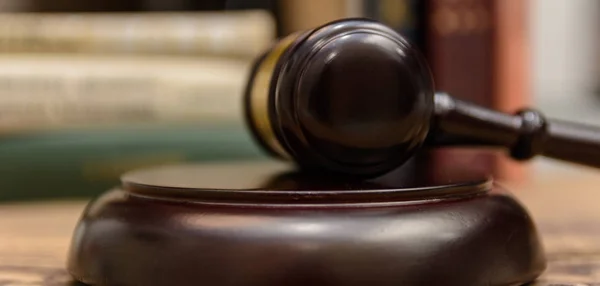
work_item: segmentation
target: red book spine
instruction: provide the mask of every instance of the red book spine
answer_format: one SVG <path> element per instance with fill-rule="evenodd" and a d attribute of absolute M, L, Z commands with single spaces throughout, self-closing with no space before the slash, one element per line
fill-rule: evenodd
<path fill-rule="evenodd" d="M 491 28 L 491 18 L 493 14 L 491 2 L 483 0 L 430 0 L 427 15 L 428 20 L 427 39 L 427 55 L 434 77 L 437 90 L 447 92 L 456 97 L 492 108 L 492 97 L 493 34 Z M 431 157 L 433 170 L 453 170 L 449 166 L 463 166 L 486 172 L 494 172 L 494 155 L 480 150 L 462 149 L 447 149 L 434 151 Z"/>
<path fill-rule="evenodd" d="M 526 54 L 525 7 L 527 1 L 517 0 L 429 0 L 425 11 L 426 23 L 426 52 L 435 80 L 437 90 L 447 92 L 458 98 L 466 100 L 491 108 L 512 112 L 523 105 L 528 97 L 527 86 Z M 454 148 L 433 151 L 429 160 L 433 170 L 448 170 L 450 166 L 468 167 L 505 179 L 520 179 L 523 173 L 522 168 L 506 159 L 506 154 L 482 149 Z"/>
<path fill-rule="evenodd" d="M 493 107 L 499 110 L 512 113 L 521 108 L 531 106 L 531 79 L 529 49 L 528 15 L 529 11 L 528 7 L 529 1 L 523 0 L 493 0 L 495 6 L 494 59 L 495 71 L 494 82 Z M 513 180 L 523 180 L 527 178 L 529 169 L 526 163 L 518 163 L 503 157 L 497 160 L 496 173 L 497 177 Z"/>

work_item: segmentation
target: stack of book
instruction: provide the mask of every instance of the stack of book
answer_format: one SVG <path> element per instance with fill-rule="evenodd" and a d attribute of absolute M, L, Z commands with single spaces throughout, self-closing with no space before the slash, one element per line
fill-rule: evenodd
<path fill-rule="evenodd" d="M 0 200 L 94 195 L 117 183 L 122 173 L 133 168 L 181 162 L 249 158 L 260 158 L 262 154 L 251 138 L 243 123 L 242 96 L 252 61 L 273 42 L 277 33 L 273 17 L 269 12 L 258 10 L 245 11 L 112 13 L 0 13 Z"/>
<path fill-rule="evenodd" d="M 510 112 L 528 104 L 529 94 L 527 15 L 527 0 L 291 0 L 251 0 L 206 1 L 206 6 L 214 6 L 225 11 L 173 12 L 194 1 L 114 1 L 114 13 L 48 13 L 54 10 L 40 4 L 48 1 L 15 1 L 12 9 L 32 9 L 23 3 L 30 2 L 46 13 L 0 13 L 0 199 L 53 197 L 96 194 L 115 184 L 122 171 L 152 165 L 188 161 L 263 158 L 263 154 L 250 137 L 242 118 L 242 95 L 251 62 L 277 38 L 299 30 L 309 29 L 336 19 L 348 17 L 368 17 L 388 24 L 420 48 L 431 66 L 437 89 L 488 107 Z M 448 170 L 447 165 L 469 166 L 505 179 L 524 178 L 523 168 L 503 159 L 504 155 L 465 149 L 425 152 L 411 163 L 428 163 L 431 170 Z M 152 10 L 171 9 L 172 12 L 123 13 L 142 2 Z M 267 9 L 232 11 L 228 9 L 264 5 L 274 6 Z M 72 0 L 60 0 L 70 5 L 84 2 Z"/>

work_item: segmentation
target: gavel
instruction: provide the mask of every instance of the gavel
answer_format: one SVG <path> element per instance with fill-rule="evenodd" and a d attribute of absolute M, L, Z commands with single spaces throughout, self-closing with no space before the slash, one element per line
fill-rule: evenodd
<path fill-rule="evenodd" d="M 513 114 L 499 112 L 457 99 L 443 92 L 436 91 L 431 72 L 422 54 L 401 35 L 383 24 L 365 19 L 345 19 L 326 24 L 317 28 L 287 36 L 276 43 L 255 62 L 244 96 L 246 120 L 257 142 L 275 157 L 292 160 L 306 170 L 320 170 L 349 175 L 370 177 L 383 174 L 399 167 L 420 149 L 453 146 L 504 148 L 515 160 L 527 160 L 539 155 L 600 168 L 600 128 L 575 123 L 549 119 L 535 109 L 522 109 Z"/>

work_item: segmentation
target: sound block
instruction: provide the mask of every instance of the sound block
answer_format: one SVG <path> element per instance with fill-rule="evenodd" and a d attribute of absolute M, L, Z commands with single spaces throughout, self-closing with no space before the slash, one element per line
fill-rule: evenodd
<path fill-rule="evenodd" d="M 296 172 L 291 165 L 275 162 L 238 163 L 168 166 L 129 172 L 122 177 L 122 184 L 99 197 L 88 205 L 75 231 L 69 256 L 68 270 L 76 280 L 93 285 L 145 286 L 174 285 L 260 285 L 315 286 L 326 285 L 518 285 L 534 280 L 545 269 L 545 259 L 535 226 L 527 212 L 517 201 L 488 177 L 472 172 L 441 172 L 433 176 L 425 172 L 413 173 L 401 170 L 370 180 L 366 180 Z"/>

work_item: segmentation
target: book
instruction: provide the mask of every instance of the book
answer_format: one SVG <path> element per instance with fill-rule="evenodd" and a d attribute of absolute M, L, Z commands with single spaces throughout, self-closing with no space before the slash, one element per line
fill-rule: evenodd
<path fill-rule="evenodd" d="M 239 10 L 241 11 L 199 12 L 90 13 L 0 13 L 0 53 L 14 53 L 24 52 L 39 53 L 75 53 L 128 54 L 132 55 L 151 54 L 194 55 L 253 58 L 267 49 L 274 39 L 276 31 L 273 16 L 268 12 L 261 10 Z"/>
<path fill-rule="evenodd" d="M 363 16 L 383 23 L 392 28 L 405 37 L 415 45 L 420 46 L 423 40 L 421 30 L 421 7 L 424 2 L 419 0 L 381 0 L 375 1 L 363 0 Z"/>
<path fill-rule="evenodd" d="M 362 13 L 362 11 L 356 11 L 356 3 L 350 0 L 331 0 L 327 1 L 311 0 L 290 0 L 282 2 L 279 13 L 281 25 L 281 31 L 282 35 L 287 35 L 294 32 L 308 30 L 335 20 L 355 16 L 356 13 Z"/>
<path fill-rule="evenodd" d="M 488 107 L 492 107 L 493 79 L 493 39 L 492 24 L 493 6 L 491 1 L 480 0 L 470 1 L 464 0 L 458 1 L 430 0 L 428 15 L 430 27 L 427 31 L 428 58 L 434 77 L 437 90 L 444 91 L 455 97 Z M 435 151 L 432 157 L 434 169 L 449 170 L 448 165 L 462 165 L 486 172 L 495 172 L 495 159 L 493 155 L 479 150 L 463 148 L 449 150 Z"/>
<path fill-rule="evenodd" d="M 14 54 L 0 54 L 0 200 L 25 200 L 93 196 L 118 183 L 121 174 L 132 169 L 165 164 L 234 159 L 260 159 L 264 154 L 256 145 L 245 125 L 243 113 L 243 95 L 250 67 L 250 60 L 201 57 L 173 57 L 167 56 L 135 57 L 120 55 Z"/>
<path fill-rule="evenodd" d="M 521 108 L 530 107 L 533 102 L 533 94 L 530 52 L 530 38 L 528 26 L 529 12 L 529 1 L 519 0 L 497 0 L 493 2 L 495 7 L 494 24 L 494 73 L 493 83 L 494 89 L 492 107 L 503 112 L 514 113 Z M 517 181 L 526 180 L 530 175 L 530 168 L 527 162 L 516 162 L 505 157 L 496 158 L 495 172 L 499 178 Z"/>
<path fill-rule="evenodd" d="M 437 90 L 448 92 L 458 98 L 466 100 L 491 108 L 513 113 L 519 108 L 526 107 L 530 98 L 527 54 L 528 40 L 526 25 L 526 7 L 528 1 L 514 0 L 429 0 L 425 11 L 426 23 L 426 54 L 433 72 Z M 526 178 L 526 170 L 523 163 L 516 163 L 507 158 L 505 154 L 490 150 L 462 148 L 435 150 L 429 155 L 433 169 L 447 170 L 447 165 L 459 165 L 470 166 L 474 169 L 492 174 L 498 178 L 508 180 L 521 180 Z"/>
<path fill-rule="evenodd" d="M 198 163 L 213 161 L 238 160 L 262 160 L 268 158 L 255 143 L 251 135 L 244 125 L 214 125 L 209 123 L 199 124 L 179 124 L 129 125 L 105 127 L 57 130 L 5 135 L 0 141 L 0 201 L 14 201 L 74 198 L 91 198 L 119 184 L 119 179 L 122 174 L 130 170 L 153 166 L 193 162 Z"/>
<path fill-rule="evenodd" d="M 162 56 L 144 57 L 90 55 L 10 54 L 0 54 L 0 138 L 6 134 L 14 133 L 33 132 L 41 130 L 129 124 L 145 124 L 191 122 L 217 124 L 230 123 L 243 124 L 242 98 L 252 61 L 246 60 L 200 57 L 187 58 Z"/>

